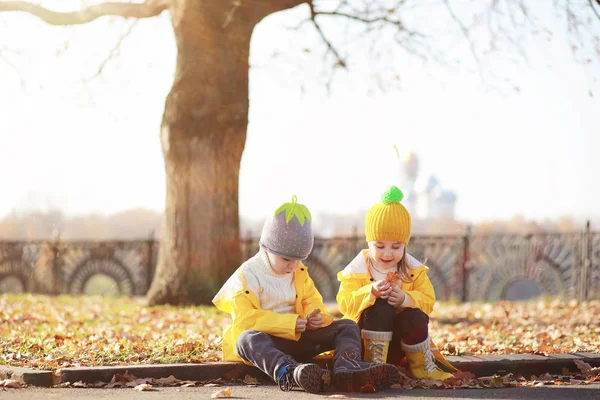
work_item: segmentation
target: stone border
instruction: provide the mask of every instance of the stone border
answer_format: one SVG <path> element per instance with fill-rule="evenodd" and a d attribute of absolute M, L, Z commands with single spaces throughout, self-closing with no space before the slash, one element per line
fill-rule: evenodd
<path fill-rule="evenodd" d="M 60 378 L 51 371 L 41 370 L 37 370 L 30 368 L 16 367 L 0 365 L 0 379 L 13 379 L 25 384 L 34 386 L 49 387 L 53 386 L 55 384 L 60 383 Z"/>
<path fill-rule="evenodd" d="M 516 354 L 473 356 L 450 356 L 446 358 L 456 367 L 461 370 L 472 372 L 477 376 L 488 376 L 496 374 L 502 375 L 503 374 L 511 373 L 529 376 L 546 373 L 557 374 L 561 374 L 564 367 L 571 371 L 577 371 L 577 367 L 574 360 L 579 359 L 589 364 L 593 367 L 600 367 L 600 354 L 596 353 L 573 353 L 569 354 L 552 354 L 545 356 L 526 354 Z"/>
<path fill-rule="evenodd" d="M 223 378 L 226 374 L 239 377 L 247 375 L 259 378 L 265 378 L 264 374 L 256 368 L 235 362 L 215 362 L 213 363 L 159 364 L 116 366 L 86 367 L 70 367 L 59 370 L 56 375 L 51 371 L 36 370 L 27 368 L 0 366 L 0 378 L 7 378 L 16 379 L 29 385 L 48 387 L 61 382 L 82 382 L 86 383 L 109 382 L 115 374 L 123 374 L 127 371 L 139 378 L 163 378 L 172 375 L 179 380 L 207 381 Z M 511 373 L 528 376 L 546 373 L 561 374 L 564 367 L 573 372 L 577 370 L 574 360 L 579 359 L 589 364 L 593 367 L 600 367 L 600 353 L 574 353 L 570 354 L 554 354 L 547 356 L 520 354 L 468 356 L 451 356 L 447 357 L 450 362 L 460 370 L 472 372 L 479 377 L 497 374 L 501 375 Z M 331 364 L 331 360 L 323 359 L 316 361 L 324 367 Z"/>
<path fill-rule="evenodd" d="M 164 378 L 172 375 L 176 378 L 182 380 L 205 381 L 223 378 L 225 374 L 237 369 L 239 372 L 239 376 L 244 377 L 246 374 L 257 377 L 264 377 L 264 374 L 256 368 L 248 366 L 242 363 L 232 362 L 213 362 L 209 363 L 162 364 L 118 366 L 90 367 L 80 367 L 66 368 L 59 370 L 61 382 L 76 382 L 81 381 L 85 383 L 93 383 L 98 381 L 105 382 L 110 382 L 112 378 L 115 374 L 123 374 L 127 372 L 134 375 L 139 378 Z"/>

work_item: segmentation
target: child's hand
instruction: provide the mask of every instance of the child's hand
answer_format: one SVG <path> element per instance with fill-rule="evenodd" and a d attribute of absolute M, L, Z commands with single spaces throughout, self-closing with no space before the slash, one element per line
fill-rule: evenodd
<path fill-rule="evenodd" d="M 392 286 L 391 285 L 386 279 L 375 282 L 373 285 L 371 291 L 374 296 L 379 298 L 386 299 L 388 298 L 388 296 L 392 290 Z"/>
<path fill-rule="evenodd" d="M 399 286 L 394 286 L 388 296 L 387 300 L 389 304 L 395 307 L 396 307 L 403 303 L 406 297 L 406 293 L 405 292 L 401 290 Z"/>
<path fill-rule="evenodd" d="M 306 329 L 309 330 L 315 330 L 321 327 L 323 323 L 323 317 L 321 313 L 320 314 L 320 309 L 316 309 L 310 313 L 307 317 L 307 322 Z"/>
<path fill-rule="evenodd" d="M 306 329 L 307 323 L 307 319 L 303 319 L 299 317 L 298 316 L 296 323 L 295 333 L 296 332 L 304 332 Z"/>

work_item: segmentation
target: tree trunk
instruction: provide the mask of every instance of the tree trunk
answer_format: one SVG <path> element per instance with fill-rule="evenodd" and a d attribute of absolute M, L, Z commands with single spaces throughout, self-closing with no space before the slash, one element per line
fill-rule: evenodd
<path fill-rule="evenodd" d="M 241 263 L 238 205 L 238 183 L 240 162 L 245 143 L 248 117 L 248 80 L 250 39 L 254 27 L 264 16 L 283 8 L 270 1 L 253 3 L 223 0 L 175 0 L 171 9 L 172 20 L 178 51 L 174 84 L 167 98 L 161 129 L 161 139 L 167 183 L 164 223 L 156 272 L 147 296 L 149 304 L 208 304 L 221 285 Z"/>

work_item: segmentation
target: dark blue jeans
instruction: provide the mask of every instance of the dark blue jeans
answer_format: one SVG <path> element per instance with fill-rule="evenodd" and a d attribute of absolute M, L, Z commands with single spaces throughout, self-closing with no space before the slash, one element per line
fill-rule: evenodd
<path fill-rule="evenodd" d="M 303 332 L 298 342 L 277 337 L 258 331 L 252 330 L 244 331 L 238 338 L 236 344 L 237 354 L 244 360 L 251 363 L 271 377 L 276 381 L 276 372 L 282 365 L 296 362 L 312 362 L 311 359 L 324 351 L 335 350 L 336 355 L 354 351 L 359 357 L 361 349 L 360 329 L 354 321 L 345 319 L 335 321 L 327 327 Z"/>

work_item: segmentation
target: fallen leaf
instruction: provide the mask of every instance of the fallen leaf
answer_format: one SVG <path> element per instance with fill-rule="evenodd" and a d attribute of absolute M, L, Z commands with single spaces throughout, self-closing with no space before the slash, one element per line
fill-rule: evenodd
<path fill-rule="evenodd" d="M 243 373 L 243 372 L 236 368 L 229 371 L 224 374 L 224 378 L 230 380 L 235 380 L 239 378 Z"/>
<path fill-rule="evenodd" d="M 173 375 L 168 376 L 170 377 L 164 378 L 156 378 L 152 379 L 152 383 L 157 385 L 168 386 L 174 386 L 180 383 L 181 381 L 173 376 Z"/>
<path fill-rule="evenodd" d="M 359 392 L 362 393 L 375 393 L 376 391 L 375 387 L 368 383 L 368 384 L 361 386 Z"/>
<path fill-rule="evenodd" d="M 476 376 L 472 373 L 468 371 L 458 371 L 453 374 L 454 378 L 459 379 L 463 379 L 461 380 L 468 379 L 474 379 Z"/>
<path fill-rule="evenodd" d="M 258 385 L 259 383 L 258 379 L 255 377 L 248 375 L 246 375 L 243 380 L 244 383 L 248 385 Z"/>
<path fill-rule="evenodd" d="M 232 394 L 230 386 L 226 388 L 219 391 L 215 392 L 212 393 L 211 396 L 212 399 L 217 398 L 222 398 L 231 397 Z"/>
<path fill-rule="evenodd" d="M 139 391 L 152 391 L 154 390 L 152 386 L 153 385 L 147 384 L 141 384 L 134 387 L 134 390 Z"/>
<path fill-rule="evenodd" d="M 482 386 L 486 387 L 487 388 L 502 388 L 504 387 L 504 383 L 503 379 L 499 376 L 494 376 L 490 377 L 482 377 L 478 379 L 482 384 Z"/>
<path fill-rule="evenodd" d="M 0 380 L 0 387 L 11 388 L 20 388 L 24 385 L 22 383 L 16 380 L 12 379 L 6 379 L 4 380 Z"/>
<path fill-rule="evenodd" d="M 134 380 L 135 381 L 128 382 L 124 385 L 127 387 L 135 387 L 139 385 L 149 383 L 147 382 L 151 381 L 151 378 L 141 378 Z"/>
<path fill-rule="evenodd" d="M 579 359 L 574 359 L 574 362 L 579 370 L 586 376 L 588 376 L 590 374 L 591 374 L 592 369 L 591 365 Z"/>

